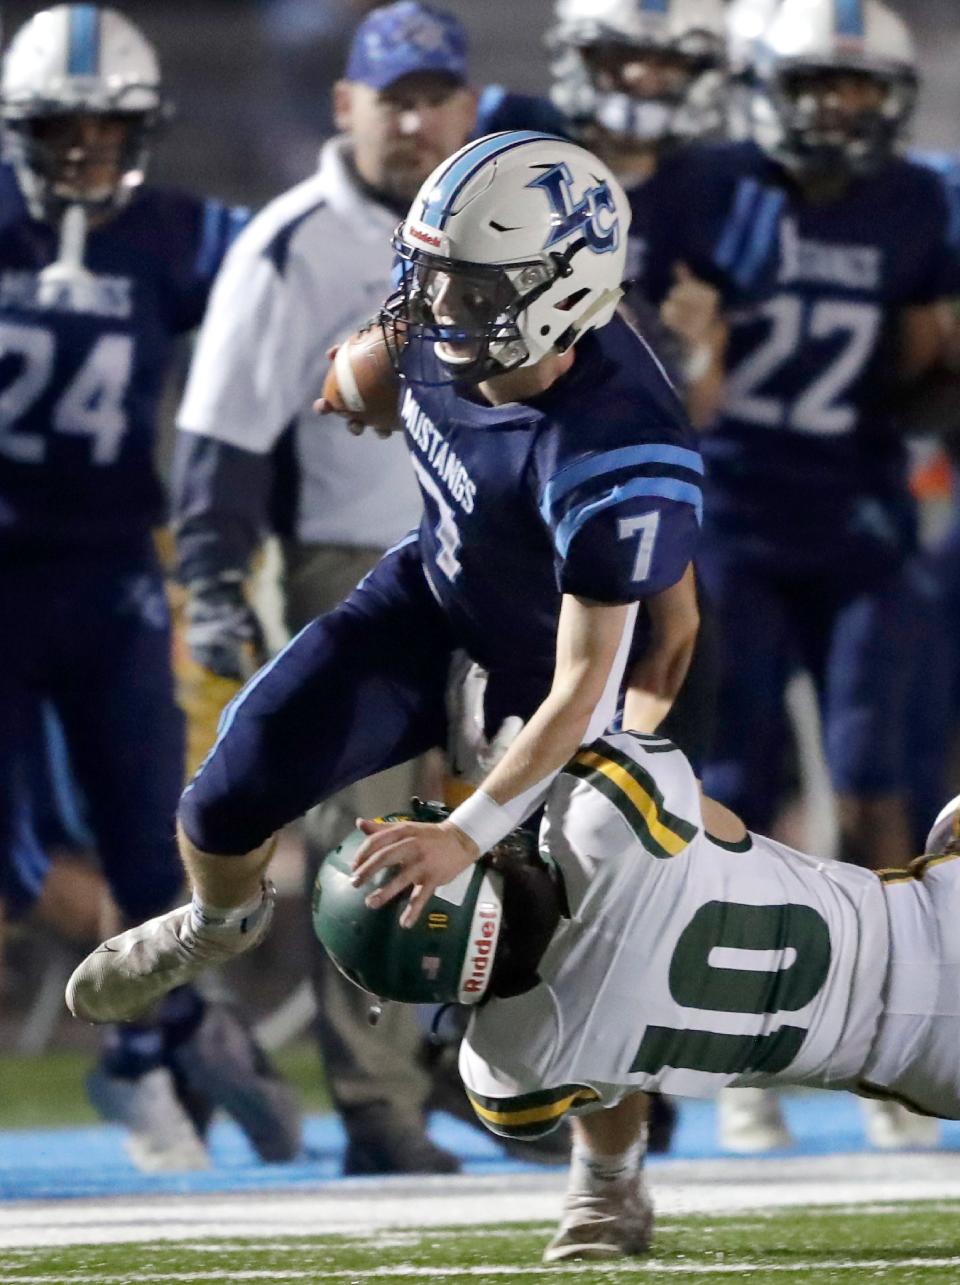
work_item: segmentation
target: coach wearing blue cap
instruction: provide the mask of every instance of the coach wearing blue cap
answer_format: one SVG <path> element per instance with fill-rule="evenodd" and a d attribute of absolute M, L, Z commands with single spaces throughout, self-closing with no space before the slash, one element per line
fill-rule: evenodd
<path fill-rule="evenodd" d="M 360 178 L 374 191 L 389 198 L 403 215 L 423 180 L 441 160 L 461 146 L 475 124 L 476 96 L 467 85 L 467 37 L 456 17 L 413 0 L 404 0 L 372 11 L 356 31 L 351 44 L 343 79 L 334 88 L 335 123 L 353 137 L 353 162 Z"/>
<path fill-rule="evenodd" d="M 318 424 L 310 408 L 323 382 L 329 348 L 366 321 L 390 290 L 392 264 L 391 233 L 429 172 L 465 142 L 474 124 L 475 96 L 466 81 L 467 35 L 454 16 L 410 0 L 371 11 L 353 37 L 343 78 L 333 88 L 338 135 L 324 143 L 318 172 L 268 204 L 235 243 L 218 278 L 200 335 L 179 419 L 173 491 L 179 575 L 189 589 L 187 644 L 204 677 L 193 686 L 193 739 L 210 742 L 228 679 L 237 682 L 263 657 L 261 630 L 243 592 L 250 561 L 270 518 L 284 549 L 284 621 L 292 634 L 343 599 L 388 548 L 419 522 L 420 501 L 403 438 L 352 437 L 339 423 Z M 421 1036 L 414 1013 L 393 1005 L 371 1029 L 363 996 L 331 967 L 316 945 L 315 989 L 321 1051 L 332 1096 L 347 1131 L 346 1172 L 450 1172 L 458 1161 L 427 1138 L 424 1123 L 429 1094 L 440 1091 L 420 1062 Z M 307 848 L 319 856 L 351 830 L 355 816 L 378 815 L 407 806 L 418 783 L 410 765 L 349 788 L 307 818 Z"/>

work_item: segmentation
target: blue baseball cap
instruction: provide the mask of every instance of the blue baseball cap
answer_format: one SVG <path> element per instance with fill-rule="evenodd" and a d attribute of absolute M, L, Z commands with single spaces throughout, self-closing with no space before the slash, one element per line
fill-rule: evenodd
<path fill-rule="evenodd" d="M 395 3 L 373 10 L 359 26 L 353 37 L 345 71 L 346 79 L 365 83 L 380 92 L 404 76 L 413 73 L 431 72 L 444 74 L 461 83 L 466 82 L 467 36 L 462 24 L 451 14 L 413 0 L 400 0 Z"/>

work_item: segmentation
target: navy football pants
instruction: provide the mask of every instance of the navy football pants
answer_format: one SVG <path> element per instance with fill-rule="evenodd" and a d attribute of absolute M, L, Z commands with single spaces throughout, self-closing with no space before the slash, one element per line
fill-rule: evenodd
<path fill-rule="evenodd" d="M 805 577 L 752 566 L 734 550 L 721 554 L 713 546 L 697 562 L 716 617 L 720 663 L 720 685 L 713 751 L 703 773 L 705 791 L 739 813 L 750 828 L 763 832 L 773 820 L 782 795 L 785 751 L 791 737 L 783 701 L 786 684 L 797 667 L 810 670 L 820 697 L 825 753 L 834 787 L 841 792 L 870 798 L 898 792 L 906 786 L 905 733 L 906 706 L 917 627 L 917 601 L 910 568 L 895 571 L 869 589 L 844 579 L 845 568 L 838 566 L 832 580 L 825 572 Z"/>
<path fill-rule="evenodd" d="M 415 537 L 389 552 L 339 607 L 307 625 L 273 661 L 256 674 L 224 712 L 216 744 L 181 799 L 180 820 L 189 839 L 204 852 L 240 855 L 262 844 L 275 830 L 350 783 L 446 744 L 445 692 L 451 653 L 457 646 L 450 624 L 432 596 L 423 573 Z M 490 673 L 485 709 L 489 732 L 510 712 L 527 719 L 546 697 L 553 673 L 523 669 L 520 657 L 508 674 Z"/>
<path fill-rule="evenodd" d="M 39 702 L 48 700 L 61 724 L 73 772 L 85 798 L 87 817 L 110 889 L 123 912 L 133 920 L 151 916 L 170 906 L 183 881 L 175 846 L 173 825 L 184 762 L 183 717 L 175 703 L 170 658 L 170 621 L 161 573 L 151 559 L 79 554 L 33 561 L 0 572 L 0 730 L 0 861 L 7 867 L 0 888 L 19 882 L 16 863 L 30 858 L 29 844 L 24 841 L 24 798 L 46 786 L 34 776 Z M 37 816 L 46 810 L 48 799 L 36 799 Z"/>

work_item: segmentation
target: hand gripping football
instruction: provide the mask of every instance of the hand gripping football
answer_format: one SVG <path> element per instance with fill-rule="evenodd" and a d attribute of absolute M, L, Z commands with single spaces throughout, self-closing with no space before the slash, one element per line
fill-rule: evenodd
<path fill-rule="evenodd" d="M 350 419 L 357 419 L 381 433 L 399 429 L 399 400 L 400 380 L 393 363 L 386 339 L 380 327 L 375 325 L 356 332 L 340 343 L 324 382 L 322 396 L 328 410 Z"/>

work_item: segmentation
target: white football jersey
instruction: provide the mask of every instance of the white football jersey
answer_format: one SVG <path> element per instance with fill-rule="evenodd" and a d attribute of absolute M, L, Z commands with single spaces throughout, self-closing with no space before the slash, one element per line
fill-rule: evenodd
<path fill-rule="evenodd" d="M 704 829 L 699 785 L 686 757 L 664 738 L 622 733 L 605 736 L 579 752 L 552 786 L 540 848 L 557 863 L 569 906 L 541 962 L 539 986 L 513 999 L 493 998 L 475 1013 L 461 1049 L 461 1074 L 479 1115 L 496 1131 L 532 1137 L 569 1110 L 614 1103 L 629 1090 L 659 1090 L 678 1095 L 711 1096 L 727 1085 L 765 1084 L 776 1081 L 845 1088 L 856 1081 L 877 1030 L 888 951 L 888 924 L 881 883 L 874 874 L 849 865 L 814 858 L 752 833 L 734 844 L 713 837 Z"/>

